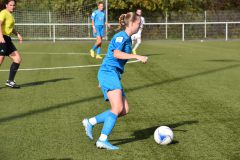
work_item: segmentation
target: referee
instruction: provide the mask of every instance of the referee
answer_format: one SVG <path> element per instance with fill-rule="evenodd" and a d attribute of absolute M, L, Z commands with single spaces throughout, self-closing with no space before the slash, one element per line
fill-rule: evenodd
<path fill-rule="evenodd" d="M 13 34 L 15 34 L 18 38 L 20 43 L 22 43 L 23 38 L 22 37 L 14 28 L 15 22 L 15 20 L 12 14 L 13 10 L 14 12 L 16 1 L 14 0 L 4 0 L 6 1 L 1 4 L 3 7 L 3 8 L 0 13 L 0 67 L 3 62 L 5 57 L 8 56 L 12 61 L 12 65 L 11 63 L 9 77 L 6 83 L 6 86 L 13 88 L 21 88 L 15 83 L 14 79 L 20 65 L 21 61 L 21 57 L 19 53 L 13 43 L 10 36 Z"/>

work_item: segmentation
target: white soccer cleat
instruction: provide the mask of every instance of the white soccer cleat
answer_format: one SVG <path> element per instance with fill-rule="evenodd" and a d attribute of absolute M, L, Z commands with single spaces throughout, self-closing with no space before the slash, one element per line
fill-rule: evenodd
<path fill-rule="evenodd" d="M 111 144 L 106 140 L 107 141 L 102 141 L 98 140 L 96 143 L 97 148 L 105 149 L 110 150 L 117 150 L 120 148 L 116 146 L 114 146 Z"/>
<path fill-rule="evenodd" d="M 93 131 L 93 125 L 91 124 L 90 123 L 88 119 L 84 119 L 82 122 L 82 123 L 85 129 L 86 133 L 86 134 L 90 140 L 93 140 L 92 129 Z"/>

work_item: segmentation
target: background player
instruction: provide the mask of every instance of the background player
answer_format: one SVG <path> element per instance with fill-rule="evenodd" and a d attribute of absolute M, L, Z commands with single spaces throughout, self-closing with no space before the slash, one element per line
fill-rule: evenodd
<path fill-rule="evenodd" d="M 93 36 L 97 38 L 97 40 L 95 44 L 90 51 L 90 54 L 94 59 L 95 55 L 95 50 L 97 50 L 96 60 L 97 59 L 102 59 L 101 55 L 100 57 L 101 50 L 102 38 L 104 35 L 104 29 L 105 19 L 104 6 L 103 2 L 98 2 L 98 10 L 95 10 L 92 14 L 91 18 L 92 20 Z M 106 25 L 109 27 L 110 27 L 107 23 Z"/>
<path fill-rule="evenodd" d="M 145 25 L 145 20 L 143 16 L 142 18 L 142 11 L 141 9 L 137 9 L 136 12 L 136 14 L 140 16 L 141 18 L 141 24 L 139 29 L 137 33 L 131 36 L 132 40 L 132 44 L 134 45 L 134 41 L 136 41 L 136 43 L 134 47 L 133 48 L 132 52 L 133 54 L 137 54 L 136 49 L 137 51 L 137 49 L 141 43 L 141 34 L 143 29 L 144 23 Z"/>
<path fill-rule="evenodd" d="M 124 14 L 120 16 L 119 21 L 121 26 L 125 26 L 126 28 L 125 30 L 115 34 L 108 47 L 108 51 L 106 56 L 103 61 L 98 73 L 98 78 L 104 97 L 105 101 L 110 101 L 111 109 L 104 112 L 92 118 L 83 120 L 83 124 L 87 135 L 91 140 L 93 139 L 92 132 L 93 126 L 100 123 L 104 123 L 102 131 L 100 136 L 96 144 L 97 148 L 104 148 L 110 150 L 116 150 L 120 148 L 114 146 L 107 141 L 108 137 L 114 127 L 118 117 L 126 115 L 128 113 L 129 109 L 128 103 L 125 95 L 120 81 L 121 79 L 121 75 L 124 71 L 124 66 L 129 59 L 136 59 L 144 63 L 148 62 L 147 61 L 147 57 L 131 54 L 132 48 L 132 43 L 131 36 L 138 31 L 140 24 L 140 17 L 136 13 L 130 12 L 131 13 Z"/>
<path fill-rule="evenodd" d="M 10 37 L 12 33 L 16 35 L 18 38 L 20 43 L 22 43 L 22 37 L 14 28 L 15 21 L 13 16 L 12 15 L 13 10 L 14 12 L 16 1 L 14 0 L 7 0 L 6 3 L 3 4 L 5 9 L 3 9 L 0 13 L 0 65 L 3 63 L 5 56 L 9 56 L 10 58 L 13 62 L 10 68 L 10 71 L 9 78 L 6 83 L 6 86 L 8 86 L 12 88 L 20 88 L 14 81 L 15 76 L 17 72 L 21 62 L 21 57 L 19 53 L 16 48 L 12 42 L 11 37 Z"/>

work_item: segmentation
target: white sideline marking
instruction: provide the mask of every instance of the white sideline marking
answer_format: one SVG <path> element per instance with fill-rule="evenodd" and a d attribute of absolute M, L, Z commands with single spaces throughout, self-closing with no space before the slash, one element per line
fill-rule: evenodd
<path fill-rule="evenodd" d="M 47 70 L 52 70 L 63 69 L 67 69 L 82 68 L 87 68 L 98 67 L 102 64 L 98 64 L 94 65 L 88 65 L 74 66 L 59 67 L 40 68 L 36 68 L 24 69 L 20 69 L 17 71 L 32 71 Z M 137 60 L 135 61 L 130 61 L 127 63 L 135 63 L 140 61 Z M 10 70 L 0 70 L 0 72 L 7 72 Z"/>

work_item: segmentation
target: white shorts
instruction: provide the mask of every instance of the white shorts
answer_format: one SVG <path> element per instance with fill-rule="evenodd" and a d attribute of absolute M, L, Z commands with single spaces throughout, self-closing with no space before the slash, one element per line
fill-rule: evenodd
<path fill-rule="evenodd" d="M 141 34 L 133 34 L 131 37 L 132 41 L 133 40 L 141 39 Z"/>

